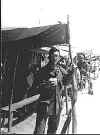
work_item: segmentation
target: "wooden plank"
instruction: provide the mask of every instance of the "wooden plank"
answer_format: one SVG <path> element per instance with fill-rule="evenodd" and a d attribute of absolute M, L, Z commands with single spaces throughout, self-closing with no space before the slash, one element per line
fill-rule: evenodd
<path fill-rule="evenodd" d="M 12 111 L 16 111 L 16 109 L 22 108 L 24 106 L 36 101 L 37 100 L 38 100 L 40 95 L 39 94 L 34 96 L 33 96 L 25 99 L 16 103 L 12 104 Z M 4 106 L 6 107 L 2 107 L 2 110 L 7 111 L 9 110 L 9 106 Z"/>

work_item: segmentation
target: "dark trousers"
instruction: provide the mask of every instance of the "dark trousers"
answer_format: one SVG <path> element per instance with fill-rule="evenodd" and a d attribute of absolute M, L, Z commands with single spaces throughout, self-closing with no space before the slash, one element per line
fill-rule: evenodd
<path fill-rule="evenodd" d="M 48 104 L 46 103 L 40 103 L 38 107 L 37 113 L 36 124 L 34 134 L 44 134 L 46 125 L 47 117 L 48 119 L 48 125 L 47 134 L 55 134 L 59 123 L 60 114 L 58 115 L 50 115 L 48 116 L 47 112 L 48 108 Z"/>

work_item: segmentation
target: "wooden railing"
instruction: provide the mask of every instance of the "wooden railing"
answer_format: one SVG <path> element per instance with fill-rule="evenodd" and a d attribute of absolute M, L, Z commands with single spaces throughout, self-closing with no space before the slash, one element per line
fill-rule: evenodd
<path fill-rule="evenodd" d="M 30 97 L 18 102 L 12 104 L 10 109 L 11 109 L 9 112 L 9 106 L 2 107 L 1 110 L 2 116 L 3 118 L 1 123 L 3 126 L 4 121 L 5 123 L 5 117 L 7 113 L 8 115 L 8 122 L 9 120 L 8 127 L 9 129 L 8 130 L 9 134 L 11 132 L 13 119 L 13 112 L 16 111 L 16 110 L 21 108 L 34 102 L 38 100 L 40 95 L 38 94 L 39 95 L 35 95 L 31 97 Z"/>

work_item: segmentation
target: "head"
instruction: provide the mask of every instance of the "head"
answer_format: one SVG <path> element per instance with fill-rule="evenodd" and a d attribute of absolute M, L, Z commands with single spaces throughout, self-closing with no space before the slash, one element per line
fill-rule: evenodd
<path fill-rule="evenodd" d="M 53 47 L 52 47 L 49 52 L 49 58 L 50 62 L 54 63 L 55 65 L 58 61 L 60 56 L 60 52 L 57 48 Z"/>
<path fill-rule="evenodd" d="M 78 61 L 83 62 L 84 62 L 85 56 L 84 54 L 79 54 L 78 57 Z"/>

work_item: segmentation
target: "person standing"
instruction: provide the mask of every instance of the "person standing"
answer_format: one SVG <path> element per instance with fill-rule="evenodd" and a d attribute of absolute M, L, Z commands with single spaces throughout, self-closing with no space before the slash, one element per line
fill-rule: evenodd
<path fill-rule="evenodd" d="M 38 89 L 39 90 L 40 96 L 37 107 L 37 113 L 36 124 L 34 132 L 34 134 L 43 134 L 45 132 L 45 128 L 47 120 L 48 118 L 48 125 L 47 134 L 55 134 L 59 123 L 60 114 L 62 106 L 61 99 L 63 88 L 63 79 L 67 74 L 66 70 L 61 67 L 61 66 L 57 64 L 59 60 L 60 53 L 58 49 L 54 47 L 52 47 L 49 52 L 49 61 L 47 65 L 42 68 L 41 68 L 36 77 L 35 82 L 34 82 Z"/>

